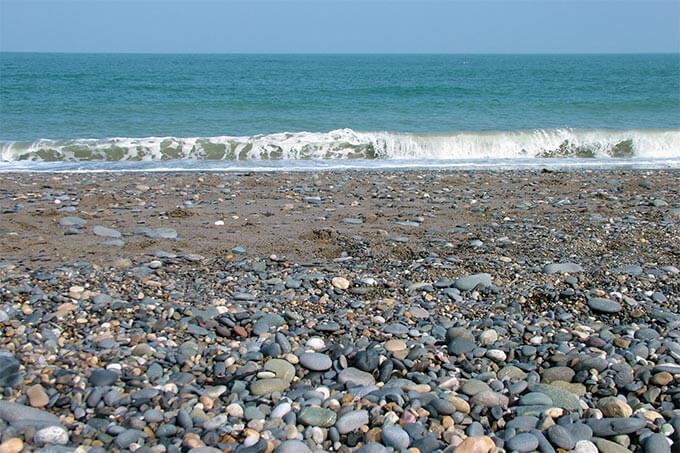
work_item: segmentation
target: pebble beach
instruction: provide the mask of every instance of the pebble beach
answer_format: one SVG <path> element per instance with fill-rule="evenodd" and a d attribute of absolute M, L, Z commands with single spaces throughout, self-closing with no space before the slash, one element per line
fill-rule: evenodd
<path fill-rule="evenodd" d="M 230 452 L 485 453 L 498 452 L 678 452 L 680 433 L 680 170 L 564 171 L 361 171 L 242 173 L 3 173 L 0 189 L 0 452 Z"/>

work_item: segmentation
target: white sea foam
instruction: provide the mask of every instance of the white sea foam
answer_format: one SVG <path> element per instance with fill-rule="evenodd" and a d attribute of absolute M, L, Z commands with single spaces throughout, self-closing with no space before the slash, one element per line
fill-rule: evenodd
<path fill-rule="evenodd" d="M 529 131 L 487 132 L 461 132 L 446 134 L 420 134 L 381 132 L 359 132 L 349 129 L 340 129 L 322 133 L 311 132 L 279 133 L 250 136 L 117 138 L 58 140 L 43 139 L 33 142 L 0 142 L 0 161 L 6 163 L 23 161 L 46 162 L 206 160 L 225 160 L 229 161 L 374 159 L 383 160 L 440 160 L 562 158 L 586 158 L 671 159 L 680 157 L 680 130 L 575 130 L 566 129 L 541 129 Z"/>

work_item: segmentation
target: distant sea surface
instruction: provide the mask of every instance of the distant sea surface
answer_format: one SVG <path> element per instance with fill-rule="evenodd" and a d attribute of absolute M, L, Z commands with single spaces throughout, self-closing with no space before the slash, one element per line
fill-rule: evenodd
<path fill-rule="evenodd" d="M 291 169 L 329 168 L 537 166 L 543 165 L 680 167 L 680 54 L 651 55 L 217 55 L 67 54 L 26 54 L 0 53 L 0 170 L 36 170 Z"/>

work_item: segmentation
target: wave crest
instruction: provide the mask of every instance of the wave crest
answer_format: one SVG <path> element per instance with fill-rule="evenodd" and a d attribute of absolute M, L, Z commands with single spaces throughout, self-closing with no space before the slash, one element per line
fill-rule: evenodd
<path fill-rule="evenodd" d="M 667 158 L 680 157 L 680 130 L 632 130 L 628 131 L 549 129 L 539 129 L 530 131 L 486 132 L 463 132 L 447 134 L 419 134 L 380 132 L 358 132 L 351 129 L 339 129 L 324 133 L 306 132 L 265 134 L 252 136 L 115 138 L 59 140 L 42 139 L 34 142 L 0 142 L 0 162 L 30 161 L 67 162 L 92 161 L 214 160 L 322 160 L 345 159 L 477 159 L 554 158 Z"/>

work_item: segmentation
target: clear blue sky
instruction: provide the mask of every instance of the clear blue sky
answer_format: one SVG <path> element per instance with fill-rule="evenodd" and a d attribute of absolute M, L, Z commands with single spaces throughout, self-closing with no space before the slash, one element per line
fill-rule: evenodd
<path fill-rule="evenodd" d="M 609 1 L 595 0 L 473 1 L 451 0 L 253 0 L 247 1 L 165 0 L 0 0 L 0 51 L 108 52 L 313 52 L 372 53 L 376 52 L 433 53 L 554 53 L 609 52 L 680 52 L 680 0 L 623 0 Z"/>

